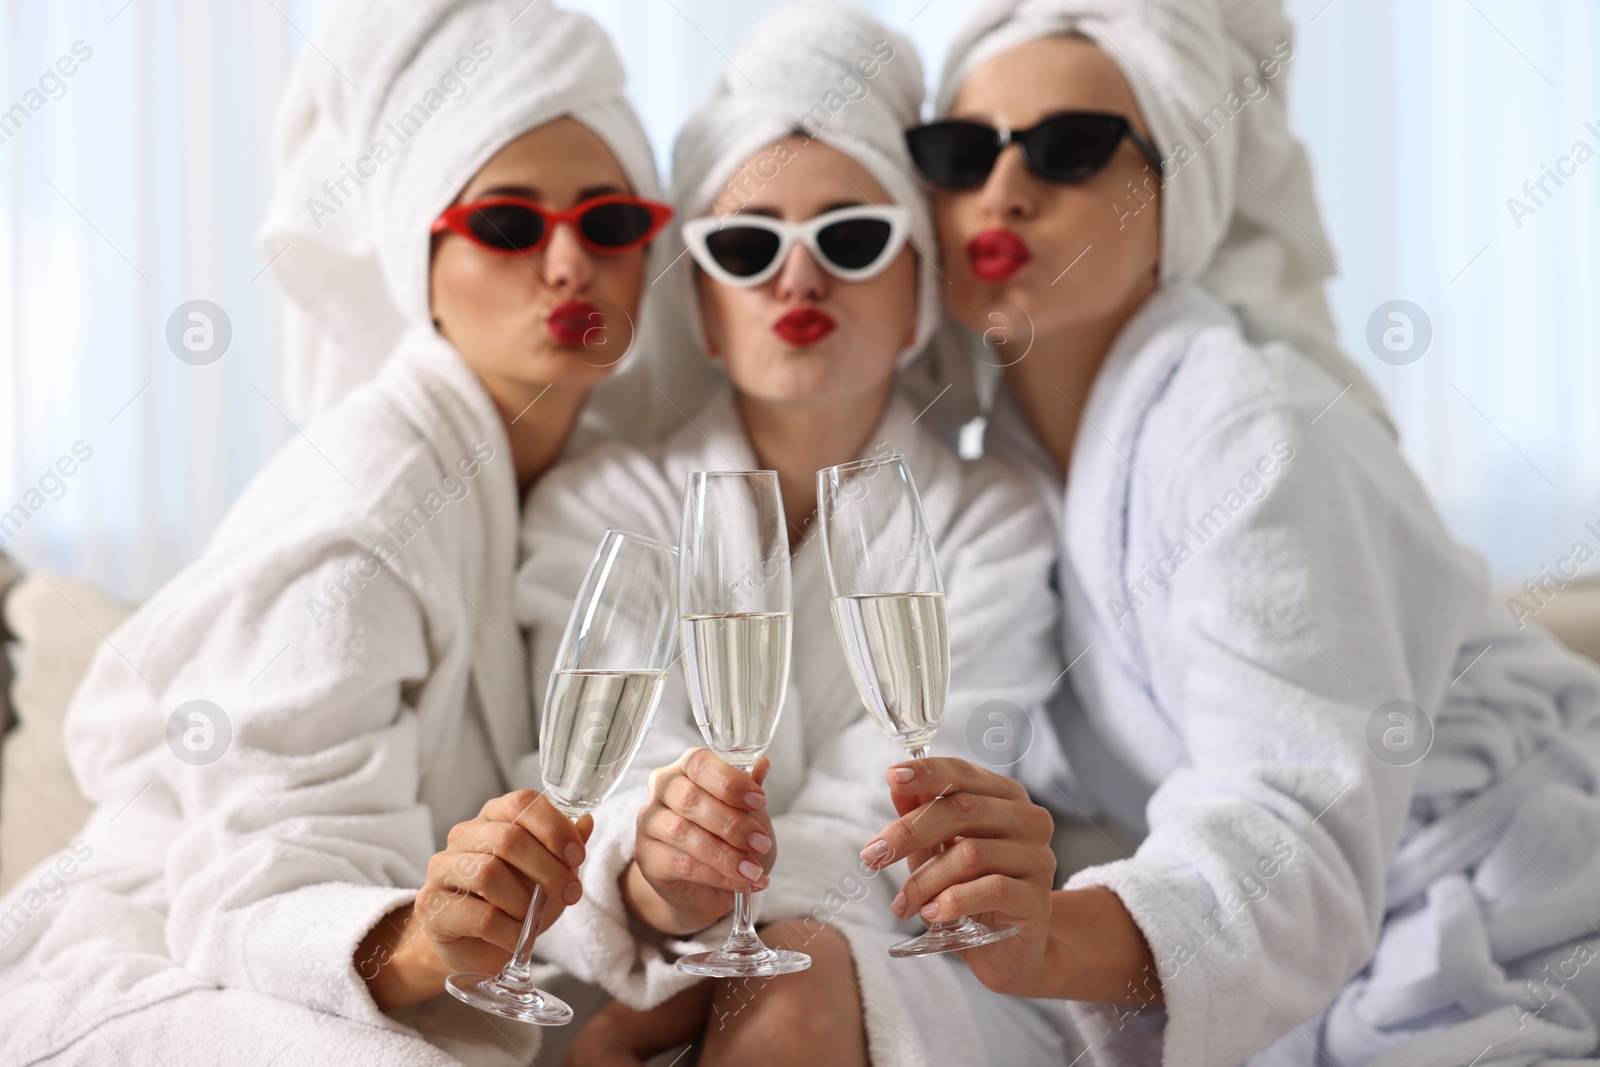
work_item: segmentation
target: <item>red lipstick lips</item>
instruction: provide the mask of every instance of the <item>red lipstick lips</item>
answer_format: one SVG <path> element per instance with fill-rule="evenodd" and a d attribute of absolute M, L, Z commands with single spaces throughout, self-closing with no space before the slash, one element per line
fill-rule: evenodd
<path fill-rule="evenodd" d="M 603 336 L 605 317 L 600 308 L 586 301 L 568 300 L 556 306 L 547 316 L 546 325 L 552 337 L 558 345 L 571 348 L 583 347 L 593 331 L 598 331 L 597 336 Z"/>
<path fill-rule="evenodd" d="M 821 310 L 813 307 L 804 307 L 790 310 L 773 325 L 774 332 L 786 342 L 797 347 L 804 347 L 817 343 L 833 331 L 837 324 L 833 317 Z"/>
<path fill-rule="evenodd" d="M 1011 277 L 1032 259 L 1032 254 L 1026 243 L 1014 233 L 1002 228 L 993 228 L 979 233 L 969 241 L 966 250 L 972 272 L 983 281 L 1000 282 Z"/>

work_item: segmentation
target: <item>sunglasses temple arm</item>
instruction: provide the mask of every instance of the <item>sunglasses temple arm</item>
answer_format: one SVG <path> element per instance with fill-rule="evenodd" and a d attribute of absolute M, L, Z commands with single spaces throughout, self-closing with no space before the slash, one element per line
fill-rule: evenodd
<path fill-rule="evenodd" d="M 1129 140 L 1144 157 L 1157 174 L 1158 181 L 1164 181 L 1163 166 L 1163 161 L 1159 152 L 1153 143 L 1130 127 L 1126 134 Z"/>

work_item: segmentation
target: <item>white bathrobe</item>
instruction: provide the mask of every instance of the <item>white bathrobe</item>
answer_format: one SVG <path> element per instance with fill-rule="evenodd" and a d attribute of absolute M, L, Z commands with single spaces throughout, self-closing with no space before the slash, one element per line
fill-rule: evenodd
<path fill-rule="evenodd" d="M 855 691 L 834 632 L 820 542 L 809 535 L 793 552 L 794 625 L 792 675 L 765 782 L 778 853 L 769 888 L 754 897 L 758 923 L 801 917 L 838 927 L 852 944 L 874 1065 L 988 1063 L 1009 1029 L 1025 1049 L 1062 1048 L 1037 1007 L 991 994 L 960 974 L 965 965 L 952 958 L 890 960 L 886 947 L 922 926 L 897 922 L 887 908 L 905 875 L 903 863 L 881 873 L 863 870 L 858 851 L 894 817 L 884 770 L 904 756 L 874 725 Z M 920 426 L 908 402 L 896 394 L 862 455 L 903 453 L 918 485 L 944 573 L 952 655 L 952 690 L 934 753 L 975 757 L 966 740 L 972 711 L 990 700 L 1009 701 L 1024 710 L 1041 707 L 1060 671 L 1056 647 L 1056 609 L 1047 585 L 1054 554 L 1047 520 L 1024 476 L 992 459 L 965 464 Z M 614 443 L 600 446 L 549 473 L 529 500 L 516 602 L 518 621 L 528 627 L 533 665 L 547 671 L 587 563 L 607 526 L 677 543 L 685 478 L 692 471 L 759 467 L 726 388 L 684 427 L 661 444 L 644 451 Z M 688 942 L 646 936 L 624 911 L 617 880 L 632 859 L 636 814 L 647 798 L 647 774 L 703 742 L 692 720 L 683 681 L 675 676 L 638 758 L 615 795 L 598 809 L 583 873 L 585 897 L 539 940 L 538 953 L 635 1008 L 650 1007 L 697 980 L 672 966 L 675 955 L 720 945 L 728 920 Z M 1028 759 L 1058 760 L 1053 741 L 1041 728 Z M 544 698 L 542 675 L 534 681 L 535 698 Z"/>
<path fill-rule="evenodd" d="M 1129 859 L 1077 873 L 1067 886 L 1107 885 L 1119 894 L 1148 940 L 1159 968 L 1166 1009 L 1073 1008 L 1102 1064 L 1117 1065 L 1495 1065 L 1594 1062 L 1600 992 L 1600 670 L 1490 602 L 1482 562 L 1449 538 L 1383 422 L 1323 370 L 1287 345 L 1249 346 L 1232 315 L 1198 288 L 1177 285 L 1158 291 L 1124 329 L 1093 386 L 1065 485 L 1005 395 L 992 418 L 991 445 L 1030 463 L 1059 523 L 1067 659 L 1081 656 L 1055 706 L 1075 778 L 1068 790 L 1098 803 L 1143 842 Z M 1393 700 L 1415 702 L 1435 727 L 1424 758 L 1417 717 Z"/>
<path fill-rule="evenodd" d="M 384 914 L 412 900 L 450 827 L 513 784 L 515 761 L 532 747 L 525 663 L 511 608 L 518 516 L 517 489 L 503 424 L 482 385 L 449 345 L 425 327 L 408 333 L 380 377 L 360 388 L 283 450 L 244 491 L 198 561 L 172 580 L 102 646 L 68 716 L 66 739 L 77 782 L 98 807 L 73 850 L 64 896 L 41 905 L 46 866 L 24 876 L 0 904 L 0 916 L 25 918 L 0 941 L 0 1026 L 7 1063 L 247 1063 L 409 1064 L 523 1063 L 537 1041 L 536 1027 L 498 1026 L 445 994 L 390 1017 L 378 1011 L 353 963 L 356 945 Z M 210 742 L 224 754 L 196 767 L 174 755 L 206 742 L 204 722 L 170 715 L 197 698 L 215 704 Z"/>

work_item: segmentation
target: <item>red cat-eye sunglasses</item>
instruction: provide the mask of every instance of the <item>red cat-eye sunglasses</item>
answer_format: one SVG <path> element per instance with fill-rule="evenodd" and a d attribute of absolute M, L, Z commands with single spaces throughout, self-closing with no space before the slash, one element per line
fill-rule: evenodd
<path fill-rule="evenodd" d="M 554 211 L 534 201 L 512 196 L 492 196 L 453 207 L 442 213 L 432 226 L 433 235 L 450 229 L 489 251 L 509 255 L 538 251 L 545 246 L 556 226 L 564 222 L 573 226 L 583 247 L 594 254 L 617 255 L 648 245 L 673 216 L 673 209 L 665 204 L 625 194 L 606 194 L 583 201 L 567 211 Z"/>

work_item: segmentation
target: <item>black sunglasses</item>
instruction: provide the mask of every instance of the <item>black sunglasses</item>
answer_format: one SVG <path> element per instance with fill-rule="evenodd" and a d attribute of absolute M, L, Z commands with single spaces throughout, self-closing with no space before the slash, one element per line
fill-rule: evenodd
<path fill-rule="evenodd" d="M 931 184 L 946 189 L 970 189 L 984 184 L 1005 146 L 1017 143 L 1029 172 L 1054 183 L 1073 184 L 1085 181 L 1103 169 L 1125 137 L 1160 175 L 1162 160 L 1154 145 L 1134 130 L 1125 116 L 1087 112 L 1065 112 L 1045 119 L 1027 130 L 1010 130 L 968 121 L 944 121 L 912 128 L 906 132 L 906 143 L 916 167 Z"/>

